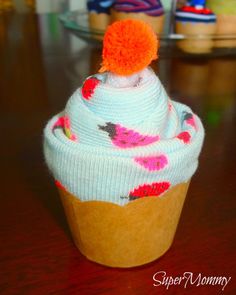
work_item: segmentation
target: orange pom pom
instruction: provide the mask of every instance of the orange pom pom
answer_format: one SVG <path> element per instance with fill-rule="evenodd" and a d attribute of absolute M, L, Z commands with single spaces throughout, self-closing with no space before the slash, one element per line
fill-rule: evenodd
<path fill-rule="evenodd" d="M 109 26 L 105 34 L 103 44 L 103 59 L 102 66 L 99 72 L 110 71 L 119 75 L 130 75 L 140 71 L 149 65 L 151 61 L 157 58 L 157 52 L 159 43 L 156 35 L 150 26 L 146 23 L 144 21 L 132 19 L 128 19 L 126 20 L 118 21 Z"/>

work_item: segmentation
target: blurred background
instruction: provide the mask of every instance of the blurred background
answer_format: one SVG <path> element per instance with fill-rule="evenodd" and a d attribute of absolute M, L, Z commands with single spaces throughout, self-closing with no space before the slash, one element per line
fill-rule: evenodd
<path fill-rule="evenodd" d="M 62 7 L 66 7 L 71 10 L 82 9 L 86 7 L 86 0 L 78 0 L 80 1 L 72 0 L 65 1 L 61 0 L 0 0 L 0 9 L 3 10 L 14 10 L 20 13 L 26 12 L 30 9 L 33 9 L 37 13 L 56 12 L 61 11 Z"/>

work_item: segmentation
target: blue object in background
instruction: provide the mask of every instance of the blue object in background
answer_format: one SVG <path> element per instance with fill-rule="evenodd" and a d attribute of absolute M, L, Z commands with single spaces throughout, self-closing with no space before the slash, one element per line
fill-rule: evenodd
<path fill-rule="evenodd" d="M 203 0 L 190 0 L 188 1 L 191 6 L 201 6 L 205 7 L 205 2 L 207 1 Z"/>
<path fill-rule="evenodd" d="M 88 0 L 87 3 L 87 7 L 89 11 L 93 11 L 99 13 L 110 13 L 110 8 L 114 2 L 114 0 Z"/>

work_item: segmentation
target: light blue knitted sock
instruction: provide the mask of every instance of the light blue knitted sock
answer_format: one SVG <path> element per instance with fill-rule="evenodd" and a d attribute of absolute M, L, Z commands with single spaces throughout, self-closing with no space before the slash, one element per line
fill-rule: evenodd
<path fill-rule="evenodd" d="M 146 69 L 138 74 L 139 78 L 132 79 L 131 86 L 117 87 L 116 81 L 107 74 L 101 74 L 90 77 L 85 81 L 84 85 L 75 92 L 69 100 L 64 111 L 51 119 L 45 129 L 44 150 L 46 161 L 55 179 L 67 190 L 82 200 L 101 200 L 123 205 L 136 198 L 145 196 L 160 195 L 170 188 L 177 184 L 187 182 L 192 176 L 198 167 L 198 157 L 202 146 L 204 135 L 204 130 L 200 120 L 187 106 L 170 100 L 158 78 L 151 69 Z M 117 79 L 117 83 L 124 82 Z"/>

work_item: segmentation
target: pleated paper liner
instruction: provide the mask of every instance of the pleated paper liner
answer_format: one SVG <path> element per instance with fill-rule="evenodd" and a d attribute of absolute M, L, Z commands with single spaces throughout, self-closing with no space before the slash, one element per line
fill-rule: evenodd
<path fill-rule="evenodd" d="M 122 20 L 129 19 L 138 19 L 142 20 L 151 25 L 153 29 L 157 34 L 161 34 L 163 30 L 165 17 L 164 15 L 158 16 L 150 16 L 145 13 L 140 13 L 142 12 L 136 13 L 132 13 L 120 12 L 113 9 L 111 9 L 111 23 Z"/>
<path fill-rule="evenodd" d="M 99 36 L 99 33 L 93 34 L 92 33 L 92 37 L 99 40 L 103 40 L 103 36 L 102 32 L 106 30 L 107 27 L 110 23 L 110 17 L 108 14 L 104 13 L 89 13 L 88 15 L 88 19 L 89 27 L 96 32 L 98 29 L 98 33 L 100 31 L 101 34 Z"/>
<path fill-rule="evenodd" d="M 236 15 L 224 15 L 218 14 L 217 17 L 217 26 L 216 35 L 230 35 L 235 36 L 236 34 Z M 222 40 L 217 40 L 214 42 L 214 46 L 217 47 L 227 48 L 236 47 L 236 42 L 235 37 L 234 39 Z"/>
<path fill-rule="evenodd" d="M 121 206 L 110 202 L 98 201 L 81 201 L 76 197 L 61 188 L 58 188 L 74 241 L 81 253 L 91 260 L 100 264 L 112 267 L 121 267 L 125 268 L 137 266 L 145 264 L 155 260 L 164 254 L 170 247 L 174 238 L 175 233 L 189 185 L 189 182 L 178 184 L 160 197 L 145 197 L 131 201 L 127 205 Z"/>
<path fill-rule="evenodd" d="M 177 46 L 185 52 L 190 53 L 196 54 L 201 53 L 208 53 L 212 51 L 214 45 L 214 41 L 210 38 L 208 38 L 208 35 L 214 35 L 214 34 L 216 30 L 216 24 L 212 23 L 200 23 L 196 24 L 190 22 L 184 23 L 177 21 L 176 24 L 176 30 L 177 34 L 182 34 L 190 37 L 188 38 L 177 42 Z M 198 36 L 196 35 L 201 35 L 205 37 L 203 38 L 196 38 L 193 36 Z"/>

